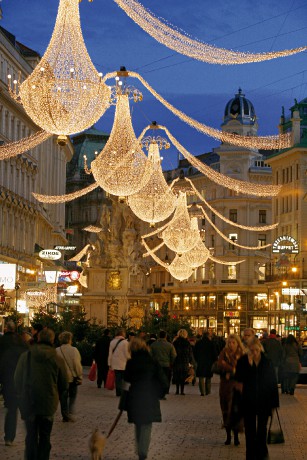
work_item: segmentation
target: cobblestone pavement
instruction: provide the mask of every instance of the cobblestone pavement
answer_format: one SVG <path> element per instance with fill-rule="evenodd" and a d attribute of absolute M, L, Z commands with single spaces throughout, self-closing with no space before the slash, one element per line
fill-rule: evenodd
<path fill-rule="evenodd" d="M 153 425 L 152 438 L 148 460 L 195 460 L 199 459 L 238 460 L 245 460 L 245 447 L 244 434 L 240 436 L 241 446 L 224 446 L 225 432 L 221 427 L 221 416 L 218 397 L 218 377 L 214 376 L 211 395 L 200 397 L 197 385 L 185 387 L 186 396 L 174 395 L 174 385 L 166 401 L 161 401 L 163 422 Z M 84 383 L 79 388 L 75 423 L 63 423 L 59 409 L 56 414 L 51 438 L 52 446 L 50 459 L 71 460 L 89 460 L 88 439 L 93 429 L 98 426 L 101 432 L 107 432 L 117 414 L 118 399 L 113 392 L 103 389 L 98 389 L 95 383 L 87 380 L 88 369 L 85 369 Z M 270 460 L 307 460 L 307 385 L 297 388 L 294 396 L 280 394 L 280 415 L 286 441 L 283 445 L 269 446 Z M 137 459 L 134 449 L 134 436 L 133 425 L 127 423 L 127 416 L 124 412 L 111 437 L 108 439 L 103 458 L 107 460 L 132 460 Z M 3 439 L 3 426 L 4 410 L 1 404 L 0 411 L 0 460 L 23 460 L 24 434 L 23 422 L 19 419 L 16 439 L 11 447 L 5 447 Z"/>

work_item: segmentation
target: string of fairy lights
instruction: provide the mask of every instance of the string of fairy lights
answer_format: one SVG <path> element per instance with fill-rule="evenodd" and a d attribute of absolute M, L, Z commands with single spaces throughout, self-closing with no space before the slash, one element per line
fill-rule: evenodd
<path fill-rule="evenodd" d="M 9 142 L 0 146 L 0 160 L 4 160 L 18 155 L 28 151 L 34 148 L 45 141 L 52 136 L 52 135 L 44 131 L 38 131 L 38 132 L 26 138 L 16 141 Z"/>
<path fill-rule="evenodd" d="M 179 53 L 210 64 L 219 64 L 223 65 L 240 64 L 259 62 L 292 55 L 305 51 L 307 47 L 305 46 L 287 50 L 254 54 L 252 53 L 233 51 L 207 44 L 199 40 L 193 40 L 188 34 L 179 32 L 179 30 L 174 28 L 168 21 L 159 19 L 149 10 L 135 0 L 114 0 L 117 5 L 124 10 L 127 15 L 147 33 L 160 43 L 173 50 Z"/>

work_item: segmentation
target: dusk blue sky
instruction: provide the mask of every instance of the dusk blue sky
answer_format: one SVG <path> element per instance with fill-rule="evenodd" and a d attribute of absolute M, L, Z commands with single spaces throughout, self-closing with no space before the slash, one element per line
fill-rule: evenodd
<path fill-rule="evenodd" d="M 175 106 L 197 120 L 216 128 L 220 128 L 226 103 L 241 87 L 247 98 L 253 102 L 258 119 L 260 135 L 276 134 L 282 105 L 287 116 L 295 98 L 300 100 L 307 96 L 307 75 L 306 52 L 293 56 L 260 63 L 228 66 L 212 65 L 197 61 L 177 53 L 158 43 L 129 18 L 112 0 L 94 0 L 92 4 L 84 0 L 80 5 L 81 23 L 86 46 L 96 68 L 104 73 L 117 70 L 124 65 L 129 70 L 137 71 L 163 96 Z M 239 0 L 235 2 L 222 0 L 193 0 L 189 2 L 181 0 L 150 1 L 143 0 L 142 4 L 156 15 L 166 19 L 192 36 L 211 44 L 229 49 L 253 52 L 273 51 L 307 45 L 307 0 Z M 1 25 L 15 35 L 17 40 L 43 55 L 50 39 L 55 22 L 58 4 L 58 0 L 2 0 L 3 16 Z M 150 95 L 137 80 L 131 79 L 132 83 L 144 92 L 144 101 L 134 105 L 132 119 L 137 135 L 152 120 L 165 125 L 192 154 L 197 155 L 211 150 L 219 143 L 183 123 Z M 95 126 L 108 133 L 113 123 L 114 109 L 109 109 Z M 173 149 L 164 153 L 163 168 L 168 169 L 176 166 L 176 155 Z"/>

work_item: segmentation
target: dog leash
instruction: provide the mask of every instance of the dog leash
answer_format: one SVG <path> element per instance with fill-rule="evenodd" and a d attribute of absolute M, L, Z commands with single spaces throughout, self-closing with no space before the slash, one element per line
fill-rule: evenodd
<path fill-rule="evenodd" d="M 119 412 L 116 417 L 106 437 L 109 438 L 112 433 L 114 430 L 123 412 L 124 411 L 119 411 Z"/>

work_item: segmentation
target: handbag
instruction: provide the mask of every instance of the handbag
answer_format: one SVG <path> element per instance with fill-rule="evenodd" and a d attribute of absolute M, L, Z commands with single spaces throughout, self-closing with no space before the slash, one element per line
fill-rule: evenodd
<path fill-rule="evenodd" d="M 211 371 L 214 374 L 216 374 L 220 375 L 224 372 L 219 368 L 218 363 L 218 361 L 215 361 L 212 366 Z"/>
<path fill-rule="evenodd" d="M 115 386 L 115 374 L 114 370 L 110 369 L 109 368 L 106 381 L 105 386 L 106 389 L 110 390 L 114 390 Z"/>
<path fill-rule="evenodd" d="M 89 371 L 88 377 L 90 381 L 94 381 L 96 380 L 97 370 L 97 365 L 95 361 L 94 360 Z"/>
<path fill-rule="evenodd" d="M 191 365 L 190 365 L 188 370 L 188 374 L 185 380 L 186 383 L 192 383 L 195 377 L 194 367 Z"/>
<path fill-rule="evenodd" d="M 268 431 L 267 442 L 269 444 L 280 444 L 285 442 L 284 436 L 283 433 L 277 408 L 275 409 L 278 421 L 278 428 L 274 430 L 272 429 L 273 417 L 273 413 L 272 413 L 269 427 Z"/>

